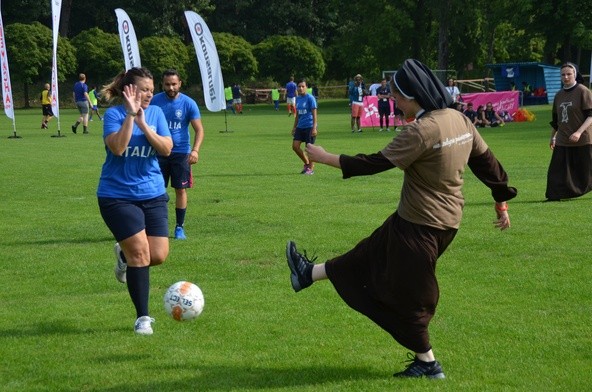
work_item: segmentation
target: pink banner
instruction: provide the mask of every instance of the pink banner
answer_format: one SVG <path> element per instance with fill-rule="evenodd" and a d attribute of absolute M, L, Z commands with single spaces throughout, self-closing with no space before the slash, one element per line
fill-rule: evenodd
<path fill-rule="evenodd" d="M 378 100 L 377 96 L 366 96 L 363 98 L 364 108 L 363 112 L 360 117 L 360 121 L 361 127 L 380 127 L 380 121 L 378 110 Z M 391 99 L 389 102 L 391 109 L 391 114 L 389 118 L 389 124 L 392 128 L 392 126 L 402 126 L 401 122 L 393 116 L 394 103 Z"/>
<path fill-rule="evenodd" d="M 506 111 L 512 116 L 519 108 L 520 100 L 518 91 L 502 91 L 500 92 L 472 93 L 466 94 L 462 94 L 462 98 L 465 108 L 467 103 L 472 102 L 475 112 L 480 105 L 484 106 L 489 102 L 491 102 L 495 111 Z"/>
<path fill-rule="evenodd" d="M 488 102 L 492 102 L 494 110 L 498 111 L 506 111 L 512 116 L 519 108 L 520 99 L 518 91 L 503 91 L 499 92 L 475 93 L 461 94 L 465 109 L 468 102 L 473 103 L 473 110 L 477 110 L 478 106 L 482 105 L 485 106 Z M 378 104 L 376 96 L 366 96 L 364 99 L 364 110 L 361 116 L 361 127 L 379 127 L 379 123 Z M 391 109 L 391 114 L 389 122 L 391 126 L 395 120 L 393 113 L 393 100 L 390 101 Z M 395 126 L 401 125 L 397 118 Z"/>

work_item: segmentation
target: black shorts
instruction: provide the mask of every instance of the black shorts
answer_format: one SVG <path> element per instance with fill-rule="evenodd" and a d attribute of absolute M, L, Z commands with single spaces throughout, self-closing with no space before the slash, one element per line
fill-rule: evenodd
<path fill-rule="evenodd" d="M 52 111 L 52 107 L 51 104 L 46 104 L 48 105 L 42 105 L 42 112 L 43 116 L 51 116 L 53 117 L 54 115 Z"/>
<path fill-rule="evenodd" d="M 303 142 L 307 144 L 314 144 L 315 142 L 316 137 L 312 137 L 312 132 L 313 128 L 305 128 L 307 129 L 300 128 L 296 128 L 294 136 L 293 135 L 293 140 L 295 140 Z"/>
<path fill-rule="evenodd" d="M 158 156 L 159 165 L 165 181 L 165 185 L 167 188 L 170 180 L 172 188 L 179 189 L 192 188 L 193 184 L 193 179 L 191 170 L 191 166 L 189 163 L 189 154 L 181 153 L 172 153 L 167 157 Z"/>
<path fill-rule="evenodd" d="M 388 103 L 384 104 L 379 103 L 378 107 L 378 111 L 380 116 L 390 116 L 391 113 L 390 106 Z"/>
<path fill-rule="evenodd" d="M 98 202 L 101 214 L 106 224 L 118 242 L 130 237 L 140 232 L 145 229 L 147 236 L 162 237 L 168 237 L 169 233 L 168 224 L 168 210 L 167 203 L 169 198 L 167 193 L 155 198 L 141 201 L 136 201 L 120 199 L 99 197 Z"/>

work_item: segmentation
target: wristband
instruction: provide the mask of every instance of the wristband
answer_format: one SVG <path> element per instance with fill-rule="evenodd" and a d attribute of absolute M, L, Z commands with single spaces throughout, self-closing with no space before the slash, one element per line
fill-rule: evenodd
<path fill-rule="evenodd" d="M 126 111 L 126 114 L 129 115 L 133 117 L 137 116 L 137 112 L 130 111 Z"/>
<path fill-rule="evenodd" d="M 495 204 L 495 209 L 500 212 L 503 212 L 508 210 L 508 206 L 507 202 L 504 206 L 500 207 L 499 208 L 497 204 Z"/>

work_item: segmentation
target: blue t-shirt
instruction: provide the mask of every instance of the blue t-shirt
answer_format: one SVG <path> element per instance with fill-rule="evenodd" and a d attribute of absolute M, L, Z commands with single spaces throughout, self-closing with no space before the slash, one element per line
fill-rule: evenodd
<path fill-rule="evenodd" d="M 155 94 L 150 104 L 158 106 L 163 110 L 173 141 L 173 147 L 172 152 L 177 153 L 183 153 L 188 154 L 191 150 L 191 140 L 189 128 L 191 120 L 200 119 L 200 111 L 195 101 L 191 98 L 183 93 L 179 93 L 175 99 L 170 99 L 165 92 Z"/>
<path fill-rule="evenodd" d="M 83 101 L 87 101 L 85 94 L 86 93 L 88 93 L 88 86 L 84 83 L 80 81 L 74 84 L 73 90 L 76 102 Z"/>
<path fill-rule="evenodd" d="M 166 191 L 163 178 L 156 155 L 156 150 L 152 147 L 143 133 L 134 122 L 131 138 L 127 148 L 122 156 L 116 156 L 105 145 L 106 153 L 106 159 L 103 165 L 97 192 L 97 197 L 116 198 L 131 200 L 148 200 L 163 195 Z M 123 105 L 108 108 L 105 113 L 103 123 L 103 138 L 118 131 L 123 123 L 127 113 Z M 151 105 L 144 111 L 146 122 L 150 128 L 162 136 L 171 136 L 164 114 L 159 107 Z"/>
<path fill-rule="evenodd" d="M 297 85 L 293 81 L 289 81 L 291 82 L 288 82 L 285 88 L 286 88 L 286 97 L 288 98 L 292 98 L 296 97 Z"/>
<path fill-rule="evenodd" d="M 304 129 L 313 128 L 313 109 L 317 109 L 317 102 L 313 96 L 307 93 L 303 96 L 299 95 L 296 98 L 296 108 L 298 116 L 297 128 Z"/>

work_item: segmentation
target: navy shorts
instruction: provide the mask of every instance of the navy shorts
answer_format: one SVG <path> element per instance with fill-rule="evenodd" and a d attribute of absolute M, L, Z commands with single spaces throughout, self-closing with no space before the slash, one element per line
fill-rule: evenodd
<path fill-rule="evenodd" d="M 101 214 L 106 224 L 118 242 L 130 237 L 140 232 L 145 229 L 147 236 L 162 237 L 168 237 L 169 233 L 168 222 L 168 210 L 167 203 L 170 197 L 166 193 L 156 198 L 140 201 L 136 201 L 120 199 L 99 197 L 98 202 Z"/>
<path fill-rule="evenodd" d="M 189 154 L 181 153 L 172 153 L 167 157 L 158 156 L 159 165 L 165 181 L 165 185 L 167 188 L 170 180 L 171 186 L 176 189 L 192 188 L 193 184 L 193 179 L 191 170 L 191 166 L 189 163 Z"/>
<path fill-rule="evenodd" d="M 293 140 L 297 140 L 309 144 L 314 144 L 316 137 L 312 137 L 312 129 L 314 128 L 305 128 L 307 129 L 300 128 L 296 128 L 293 138 Z"/>

